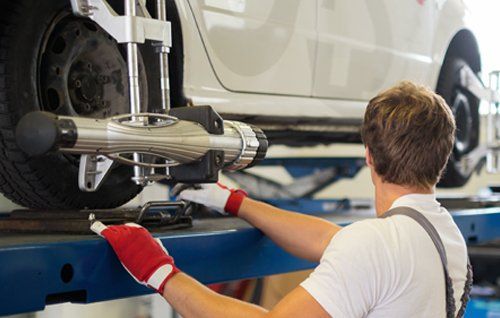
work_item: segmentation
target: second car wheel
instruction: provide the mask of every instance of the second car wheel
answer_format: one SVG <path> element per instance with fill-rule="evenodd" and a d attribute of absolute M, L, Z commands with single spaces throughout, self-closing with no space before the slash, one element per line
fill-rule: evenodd
<path fill-rule="evenodd" d="M 479 99 L 460 84 L 461 70 L 466 67 L 469 67 L 466 61 L 456 56 L 447 56 L 443 64 L 436 91 L 442 96 L 451 108 L 455 117 L 456 125 L 456 135 L 454 147 L 443 176 L 438 186 L 445 187 L 459 187 L 465 185 L 473 172 L 469 169 L 465 170 L 461 163 L 461 159 L 475 149 L 479 143 L 479 130 L 480 126 L 479 115 Z"/>

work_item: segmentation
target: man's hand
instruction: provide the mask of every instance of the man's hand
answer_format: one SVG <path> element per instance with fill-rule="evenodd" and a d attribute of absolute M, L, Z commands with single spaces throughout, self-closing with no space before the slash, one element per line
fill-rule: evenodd
<path fill-rule="evenodd" d="M 97 220 L 91 226 L 91 230 L 107 240 L 114 250 L 123 266 L 134 278 L 139 283 L 154 289 L 158 292 L 163 295 L 164 287 L 167 281 L 179 271 L 175 265 L 172 257 L 168 255 L 167 251 L 159 239 L 154 239 L 148 231 L 140 225 L 133 223 L 128 223 L 124 225 L 111 226 L 107 226 Z"/>
<path fill-rule="evenodd" d="M 243 201 L 248 195 L 245 191 L 237 189 L 230 189 L 219 183 L 214 184 L 201 184 L 199 188 L 197 189 L 188 188 L 179 192 L 178 197 L 182 200 L 190 201 L 207 206 L 209 208 L 213 209 L 222 214 L 228 213 L 237 216 L 241 205 Z"/>
<path fill-rule="evenodd" d="M 260 230 L 286 251 L 300 258 L 318 262 L 332 238 L 341 228 L 335 224 L 316 217 L 283 210 L 261 202 L 247 198 L 247 194 L 241 190 L 228 189 L 224 184 L 202 184 L 191 188 L 181 184 L 172 189 L 172 194 L 177 194 L 180 199 L 202 204 L 223 214 L 226 212 L 238 216 Z"/>

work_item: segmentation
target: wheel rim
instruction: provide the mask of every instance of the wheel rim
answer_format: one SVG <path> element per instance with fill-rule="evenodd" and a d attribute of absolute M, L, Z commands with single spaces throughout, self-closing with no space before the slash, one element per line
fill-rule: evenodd
<path fill-rule="evenodd" d="M 459 158 L 470 150 L 473 124 L 472 113 L 469 99 L 463 92 L 457 89 L 456 93 L 455 93 L 452 105 L 452 110 L 455 118 L 456 126 L 456 139 L 455 141 L 454 152 L 458 159 Z"/>
<path fill-rule="evenodd" d="M 73 16 L 70 12 L 62 12 L 54 20 L 49 27 L 42 46 L 39 63 L 39 76 L 38 83 L 42 110 L 62 115 L 79 116 L 101 118 L 129 112 L 127 66 L 122 53 L 116 41 L 93 21 Z M 145 78 L 142 58 L 139 58 L 139 66 L 141 78 Z M 146 81 L 140 80 L 141 92 L 146 92 Z M 144 106 L 148 97 L 143 95 L 141 99 Z"/>
<path fill-rule="evenodd" d="M 40 51 L 38 65 L 38 90 L 41 110 L 61 115 L 100 118 L 121 114 L 129 113 L 128 71 L 124 56 L 117 42 L 107 33 L 95 23 L 89 19 L 75 17 L 70 11 L 63 11 L 56 16 L 47 28 Z M 144 63 L 139 53 L 139 69 L 142 105 L 147 106 L 147 84 Z M 79 165 L 80 155 L 68 155 L 63 156 L 75 166 Z"/>

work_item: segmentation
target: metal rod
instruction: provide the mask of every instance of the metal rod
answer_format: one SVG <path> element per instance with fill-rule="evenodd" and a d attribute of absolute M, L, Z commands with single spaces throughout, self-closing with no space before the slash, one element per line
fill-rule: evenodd
<path fill-rule="evenodd" d="M 500 105 L 497 101 L 492 101 L 489 106 L 487 116 L 487 135 L 486 140 L 488 151 L 486 161 L 486 165 L 488 173 L 496 173 L 500 172 Z M 500 92 L 500 72 L 495 71 L 489 73 L 489 88 L 496 92 Z"/>
<path fill-rule="evenodd" d="M 170 109 L 170 95 L 169 97 L 170 91 L 169 85 L 168 64 L 168 53 L 164 52 L 160 52 L 160 60 L 161 78 L 160 82 L 161 88 L 161 92 L 162 108 L 166 111 L 164 112 L 168 114 L 168 113 Z M 163 47 L 162 50 L 164 49 Z"/>
<path fill-rule="evenodd" d="M 127 43 L 127 56 L 129 85 L 130 101 L 130 112 L 133 114 L 137 114 L 141 112 L 140 90 L 139 83 L 138 58 L 138 48 L 137 43 Z"/>
<path fill-rule="evenodd" d="M 140 97 L 139 78 L 138 61 L 138 47 L 137 43 L 127 43 L 127 56 L 128 76 L 129 82 L 130 104 L 130 111 L 133 115 L 141 112 Z M 136 16 L 137 12 L 136 4 L 136 0 L 125 0 L 125 11 L 127 16 Z"/>
<path fill-rule="evenodd" d="M 139 80 L 138 57 L 138 47 L 137 43 L 127 43 L 127 57 L 128 75 L 129 83 L 130 105 L 130 114 L 136 114 L 141 113 L 141 106 L 140 93 Z M 137 16 L 137 11 L 136 0 L 125 0 L 125 14 L 128 16 Z M 136 183 L 140 185 L 144 183 L 140 180 L 144 178 L 144 168 L 138 166 L 134 166 L 134 179 Z M 141 155 L 137 153 L 133 154 L 134 161 L 142 161 Z M 138 119 L 132 116 L 132 120 L 138 120 Z"/>
<path fill-rule="evenodd" d="M 164 111 L 168 114 L 170 107 L 170 101 L 169 72 L 168 57 L 169 51 L 169 47 L 164 45 L 159 48 L 160 50 L 159 54 L 160 60 L 160 79 L 161 95 L 162 107 Z M 158 20 L 163 21 L 167 21 L 166 6 L 165 0 L 157 0 L 157 14 Z"/>
<path fill-rule="evenodd" d="M 125 15 L 130 16 L 136 16 L 137 14 L 136 0 L 125 0 Z"/>
<path fill-rule="evenodd" d="M 163 45 L 159 47 L 160 73 L 160 89 L 162 108 L 166 114 L 168 114 L 171 106 L 170 101 L 170 96 L 169 73 L 168 56 L 170 47 Z M 167 17 L 166 6 L 165 0 L 157 0 L 157 16 L 158 20 L 163 21 L 167 21 Z M 168 178 L 170 175 L 170 170 L 167 166 L 165 169 L 165 174 Z"/>
<path fill-rule="evenodd" d="M 487 147 L 491 147 L 493 143 L 493 135 L 494 131 L 493 126 L 493 115 L 492 113 L 495 106 L 495 102 L 491 102 L 488 106 L 487 120 L 486 139 Z M 488 172 L 492 173 L 494 169 L 494 157 L 492 153 L 491 148 L 488 152 L 486 160 L 486 167 Z M 495 81 L 496 75 L 492 72 L 490 72 L 489 77 L 489 88 L 498 91 L 498 87 L 493 87 L 499 85 Z"/>
<path fill-rule="evenodd" d="M 492 114 L 491 116 L 492 118 L 492 124 L 491 122 L 492 127 L 491 129 L 493 134 L 492 139 L 493 147 L 495 147 L 491 150 L 492 156 L 492 161 L 495 161 L 494 166 L 494 173 L 500 172 L 500 148 L 499 150 L 500 144 L 500 105 L 498 102 L 493 104 L 494 108 L 492 111 L 491 107 L 489 112 L 494 111 L 494 119 Z M 500 90 L 500 73 L 495 71 L 496 87 L 496 91 L 499 92 Z"/>

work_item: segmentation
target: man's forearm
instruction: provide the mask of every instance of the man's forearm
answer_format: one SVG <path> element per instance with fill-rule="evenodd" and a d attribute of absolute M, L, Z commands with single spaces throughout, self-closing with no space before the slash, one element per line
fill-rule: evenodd
<path fill-rule="evenodd" d="M 90 227 L 92 231 L 106 239 L 112 247 L 121 263 L 135 280 L 157 291 L 184 317 L 208 318 L 241 317 L 267 317 L 271 318 L 306 317 L 328 317 L 327 313 L 315 299 L 302 287 L 298 287 L 288 295 L 270 312 L 258 306 L 247 303 L 217 294 L 180 271 L 175 264 L 173 257 L 169 255 L 162 242 L 156 239 L 142 226 L 132 223 L 108 226 L 99 221 L 93 221 Z M 279 221 L 271 210 L 269 217 L 272 223 Z"/>
<path fill-rule="evenodd" d="M 319 218 L 298 213 L 286 211 L 258 201 L 247 198 L 243 201 L 239 211 L 238 216 L 242 218 L 265 233 L 269 237 L 277 244 L 290 253 L 298 257 L 318 262 L 331 239 L 342 227 Z"/>
<path fill-rule="evenodd" d="M 165 286 L 164 292 L 163 296 L 182 317 L 189 318 L 193 317 L 198 318 L 210 318 L 214 317 L 221 318 L 227 317 L 236 318 L 244 318 L 263 317 L 267 314 L 266 310 L 258 306 L 218 294 L 198 282 L 192 278 L 180 272 L 170 279 Z"/>

